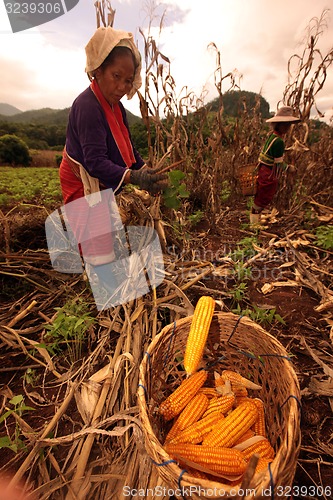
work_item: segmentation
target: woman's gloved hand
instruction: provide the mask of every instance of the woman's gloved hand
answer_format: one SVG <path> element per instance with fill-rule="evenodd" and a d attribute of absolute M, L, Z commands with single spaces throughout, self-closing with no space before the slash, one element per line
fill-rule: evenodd
<path fill-rule="evenodd" d="M 167 175 L 158 173 L 160 169 L 156 169 L 143 167 L 139 170 L 131 170 L 130 177 L 130 183 L 137 185 L 142 189 L 147 191 L 151 194 L 156 194 L 164 190 L 168 185 Z"/>

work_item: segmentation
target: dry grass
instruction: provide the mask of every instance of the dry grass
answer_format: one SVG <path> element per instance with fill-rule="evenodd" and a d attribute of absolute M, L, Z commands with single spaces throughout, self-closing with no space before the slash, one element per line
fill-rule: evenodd
<path fill-rule="evenodd" d="M 32 167 L 53 167 L 57 168 L 58 167 L 56 159 L 57 155 L 62 155 L 62 151 L 40 150 L 30 150 L 29 152 L 32 158 L 31 168 Z"/>

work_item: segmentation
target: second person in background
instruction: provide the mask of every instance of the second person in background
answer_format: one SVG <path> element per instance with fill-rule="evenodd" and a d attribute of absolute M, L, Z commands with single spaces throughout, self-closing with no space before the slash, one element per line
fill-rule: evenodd
<path fill-rule="evenodd" d="M 272 124 L 272 131 L 266 140 L 258 160 L 259 163 L 256 193 L 254 199 L 254 203 L 250 215 L 250 224 L 260 224 L 261 212 L 271 203 L 273 198 L 277 191 L 279 179 L 287 167 L 284 161 L 285 142 L 283 138 L 287 133 L 293 123 L 300 121 L 300 118 L 296 117 L 292 107 L 287 106 L 279 108 L 275 116 L 265 121 Z"/>

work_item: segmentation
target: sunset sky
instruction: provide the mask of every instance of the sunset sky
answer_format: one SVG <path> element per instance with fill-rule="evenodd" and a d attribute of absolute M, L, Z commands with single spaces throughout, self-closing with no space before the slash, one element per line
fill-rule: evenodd
<path fill-rule="evenodd" d="M 235 70 L 240 77 L 240 89 L 260 93 L 269 102 L 271 110 L 275 111 L 277 102 L 281 99 L 288 78 L 287 65 L 290 56 L 296 53 L 302 55 L 306 28 L 313 17 L 319 18 L 325 8 L 329 10 L 328 23 L 317 47 L 325 55 L 333 45 L 333 0 L 281 0 L 275 3 L 262 0 L 166 0 L 156 3 L 151 32 L 155 38 L 159 48 L 171 61 L 171 72 L 179 92 L 184 86 L 198 96 L 205 95 L 205 103 L 218 96 L 214 83 L 216 53 L 207 47 L 213 41 L 221 53 L 222 71 L 224 75 Z M 84 72 L 85 62 L 85 46 L 96 28 L 94 0 L 80 0 L 77 6 L 64 15 L 41 26 L 13 34 L 3 2 L 0 3 L 0 63 L 1 71 L 0 102 L 11 104 L 23 111 L 45 107 L 60 109 L 70 106 L 75 97 L 88 86 L 88 79 Z M 149 21 L 148 12 L 153 4 L 152 0 L 117 0 L 110 3 L 116 11 L 114 27 L 132 32 L 142 52 L 143 42 L 139 28 L 146 32 Z M 317 105 L 327 121 L 333 114 L 333 68 L 332 64 L 323 90 L 317 95 Z M 140 116 L 137 96 L 130 101 L 123 97 L 125 108 Z M 162 14 L 165 13 L 162 32 L 158 28 Z M 229 88 L 227 79 L 223 91 Z"/>

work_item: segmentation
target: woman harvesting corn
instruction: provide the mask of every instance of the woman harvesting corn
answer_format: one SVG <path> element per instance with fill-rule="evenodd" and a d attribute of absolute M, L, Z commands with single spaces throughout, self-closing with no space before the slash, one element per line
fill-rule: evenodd
<path fill-rule="evenodd" d="M 116 286 L 112 263 L 115 257 L 112 234 L 115 230 L 112 224 L 108 203 L 100 195 L 100 190 L 111 189 L 116 194 L 128 183 L 135 184 L 153 194 L 161 191 L 165 185 L 165 175 L 148 168 L 133 144 L 128 125 L 125 108 L 120 101 L 126 94 L 129 99 L 133 97 L 141 85 L 141 56 L 135 44 L 131 33 L 107 27 L 99 27 L 86 46 L 86 72 L 91 83 L 75 100 L 70 111 L 66 137 L 66 143 L 60 168 L 60 182 L 65 205 L 76 200 L 75 210 L 65 207 L 68 220 L 85 261 L 93 267 L 93 271 L 106 290 L 112 290 Z"/>
<path fill-rule="evenodd" d="M 256 194 L 255 193 L 254 202 L 250 216 L 250 224 L 260 223 L 261 212 L 270 204 L 278 188 L 278 181 L 283 172 L 288 168 L 284 161 L 285 144 L 283 138 L 287 133 L 293 123 L 300 121 L 300 118 L 294 116 L 294 112 L 291 107 L 286 106 L 279 109 L 274 117 L 265 121 L 271 123 L 273 128 L 272 132 L 268 137 L 259 156 L 259 165 Z"/>

